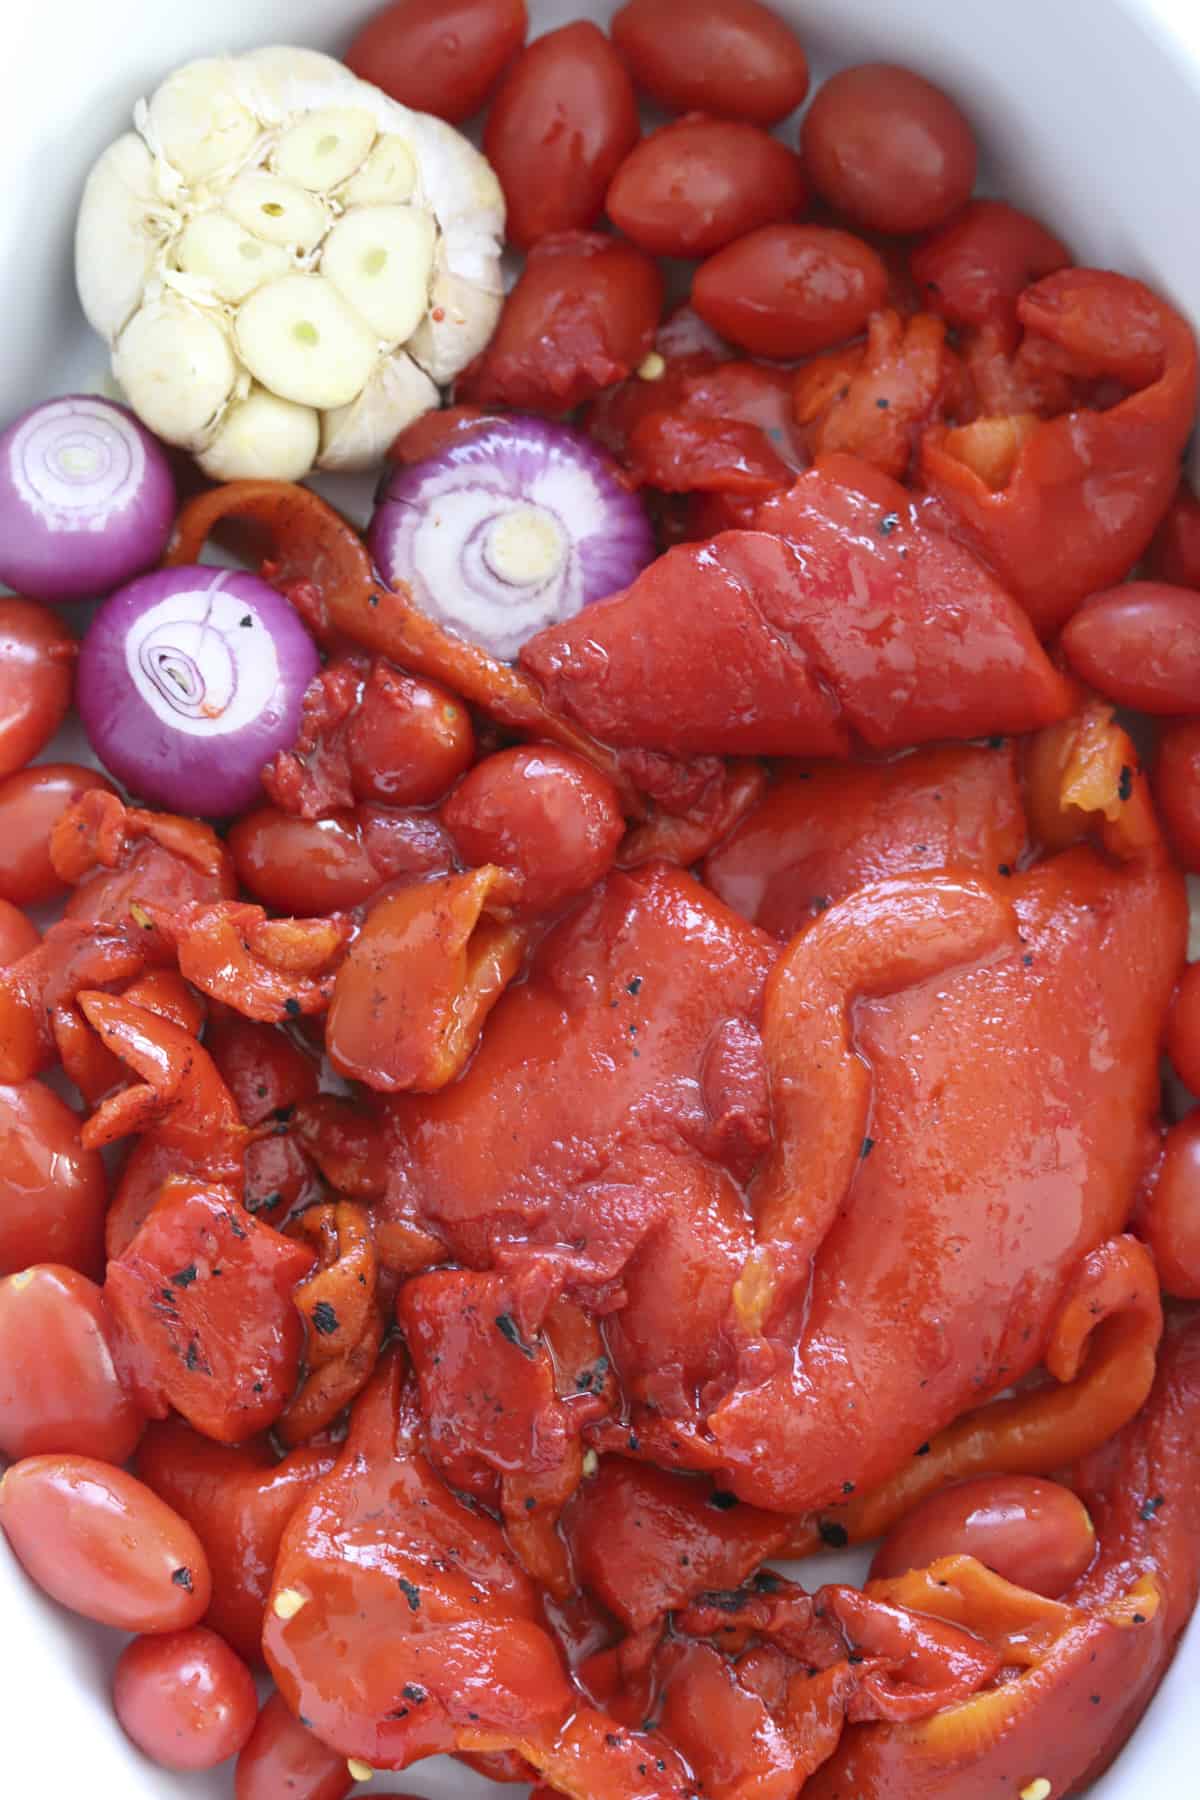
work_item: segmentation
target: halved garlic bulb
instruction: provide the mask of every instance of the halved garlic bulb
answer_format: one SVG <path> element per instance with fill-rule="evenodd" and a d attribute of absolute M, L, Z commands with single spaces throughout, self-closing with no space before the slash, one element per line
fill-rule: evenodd
<path fill-rule="evenodd" d="M 222 480 L 250 474 L 297 480 L 312 466 L 354 470 L 376 462 L 396 432 L 439 402 L 439 392 L 489 340 L 500 312 L 504 199 L 486 159 L 445 122 L 405 109 L 319 51 L 273 46 L 243 55 L 202 59 L 175 70 L 135 112 L 135 129 L 110 146 L 94 167 L 84 193 L 76 234 L 76 277 L 85 314 L 112 348 L 114 374 L 134 410 L 162 438 L 197 453 L 206 472 Z"/>

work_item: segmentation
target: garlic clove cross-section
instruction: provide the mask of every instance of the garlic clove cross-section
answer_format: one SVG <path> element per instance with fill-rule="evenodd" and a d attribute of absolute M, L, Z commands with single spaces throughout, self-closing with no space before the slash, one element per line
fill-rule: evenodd
<path fill-rule="evenodd" d="M 134 128 L 108 147 L 88 176 L 76 231 L 76 279 L 87 318 L 111 347 L 114 375 L 134 410 L 161 438 L 196 453 L 209 476 L 298 479 L 315 466 L 351 470 L 375 464 L 396 432 L 439 403 L 439 393 L 486 344 L 499 317 L 504 210 L 502 192 L 487 161 L 452 126 L 399 105 L 321 52 L 272 45 L 244 55 L 205 58 L 176 69 L 135 111 Z"/>

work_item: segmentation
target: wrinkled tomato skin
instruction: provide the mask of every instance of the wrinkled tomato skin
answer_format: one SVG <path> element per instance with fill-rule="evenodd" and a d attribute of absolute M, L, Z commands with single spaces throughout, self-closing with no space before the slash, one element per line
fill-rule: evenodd
<path fill-rule="evenodd" d="M 66 715 L 71 698 L 78 643 L 53 612 L 39 603 L 14 596 L 1 596 L 0 601 L 0 778 L 23 768 L 48 744 Z"/>
<path fill-rule="evenodd" d="M 60 1263 L 91 1277 L 102 1273 L 104 1258 L 104 1217 L 108 1186 L 100 1153 L 82 1147 L 79 1118 L 57 1094 L 37 1080 L 9 1085 L 0 1085 L 0 1275 L 11 1275 L 35 1263 Z"/>
<path fill-rule="evenodd" d="M 799 159 L 785 146 L 754 125 L 695 116 L 664 127 L 635 148 L 620 167 L 607 193 L 606 211 L 616 227 L 640 247 L 656 255 L 686 258 L 705 257 L 753 230 L 800 213 L 806 204 L 807 190 Z"/>
<path fill-rule="evenodd" d="M 393 878 L 440 872 L 449 864 L 449 849 L 434 819 L 369 807 L 308 821 L 272 807 L 263 807 L 240 818 L 230 831 L 229 842 L 241 882 L 259 902 L 296 916 L 320 916 L 361 905 Z"/>
<path fill-rule="evenodd" d="M 1134 581 L 1091 596 L 1066 624 L 1061 642 L 1068 661 L 1080 679 L 1118 705 L 1154 714 L 1200 715 L 1200 592 L 1159 582 Z"/>
<path fill-rule="evenodd" d="M 145 1421 L 117 1375 L 109 1342 L 110 1323 L 101 1289 L 65 1265 L 42 1264 L 0 1280 L 0 1454 L 14 1460 L 37 1454 L 70 1452 L 121 1465 L 133 1454 Z"/>
<path fill-rule="evenodd" d="M 1152 771 L 1152 784 L 1159 812 L 1178 860 L 1190 871 L 1200 874 L 1200 720 L 1167 727 L 1161 738 Z"/>
<path fill-rule="evenodd" d="M 607 38 L 592 21 L 578 21 L 534 41 L 509 70 L 491 106 L 484 136 L 484 150 L 504 190 L 507 207 L 507 235 L 513 244 L 525 250 L 548 234 L 590 227 L 600 215 L 609 183 L 641 132 L 630 76 Z"/>
<path fill-rule="evenodd" d="M 512 873 L 512 905 L 522 913 L 547 912 L 573 895 L 588 891 L 610 868 L 624 829 L 618 796 L 608 779 L 572 753 L 550 747 L 507 749 L 483 761 L 460 785 L 441 813 L 464 861 L 476 866 L 492 863 Z"/>
<path fill-rule="evenodd" d="M 663 307 L 664 283 L 658 265 L 636 246 L 598 234 L 570 232 L 541 240 L 530 255 L 516 285 L 508 297 L 490 346 L 462 377 L 456 391 L 462 400 L 555 414 L 565 413 L 630 375 L 650 352 Z"/>
<path fill-rule="evenodd" d="M 113 1679 L 113 1707 L 126 1735 L 151 1761 L 171 1770 L 205 1770 L 224 1762 L 242 1749 L 253 1731 L 257 1713 L 257 1697 L 249 1669 L 214 1631 L 198 1626 L 184 1631 L 136 1638 L 119 1657 Z"/>
<path fill-rule="evenodd" d="M 973 1556 L 1010 1582 L 1052 1599 L 1061 1597 L 1089 1569 L 1096 1551 L 1095 1530 L 1083 1504 L 1067 1487 L 1027 1476 L 985 1476 L 955 1485 L 931 1496 L 890 1532 L 872 1562 L 871 1580 L 884 1579 L 928 1566 L 941 1557 L 956 1554 Z"/>
<path fill-rule="evenodd" d="M 94 770 L 71 764 L 49 763 L 21 770 L 0 781 L 0 897 L 21 906 L 38 905 L 63 893 L 65 884 L 58 877 L 50 860 L 49 841 L 54 825 L 82 793 L 97 788 L 112 793 L 116 791 L 106 777 Z"/>
<path fill-rule="evenodd" d="M 805 116 L 800 139 L 805 169 L 817 192 L 840 214 L 861 227 L 902 236 L 940 226 L 969 199 L 975 180 L 978 153 L 968 121 L 947 94 L 906 68 L 879 63 L 842 70 L 823 85 Z"/>
<path fill-rule="evenodd" d="M 528 25 L 525 0 L 395 0 L 366 23 L 342 58 L 353 72 L 406 106 L 458 125 L 480 110 L 508 63 L 523 45 Z"/>
<path fill-rule="evenodd" d="M 776 124 L 802 102 L 809 88 L 809 69 L 804 50 L 790 29 L 759 0 L 708 0 L 700 7 L 692 0 L 630 0 L 613 18 L 612 35 L 638 86 L 670 110 L 685 112 L 695 110 L 763 125 Z"/>
<path fill-rule="evenodd" d="M 159 1632 L 187 1629 L 205 1613 L 211 1594 L 211 1576 L 206 1556 L 193 1530 L 141 1482 L 122 1470 L 85 1456 L 34 1456 L 12 1465 L 0 1483 L 0 1524 L 25 1571 L 54 1600 L 85 1617 L 129 1632 Z"/>
<path fill-rule="evenodd" d="M 0 968 L 15 962 L 35 948 L 41 940 L 38 930 L 18 907 L 7 901 L 0 901 Z"/>
<path fill-rule="evenodd" d="M 393 807 L 424 806 L 439 800 L 471 765 L 476 747 L 468 710 L 446 687 L 413 677 L 377 660 L 364 684 L 361 699 L 347 725 L 347 752 L 355 797 Z"/>
<path fill-rule="evenodd" d="M 733 243 L 703 264 L 693 282 L 692 305 L 702 318 L 728 340 L 755 355 L 793 359 L 833 347 L 863 331 L 871 314 L 884 304 L 889 284 L 882 258 L 867 244 L 846 232 L 821 226 L 781 224 L 766 226 Z"/>
<path fill-rule="evenodd" d="M 280 1694 L 274 1692 L 264 1704 L 252 1733 L 239 1755 L 235 1775 L 235 1800 L 329 1800 L 344 1800 L 355 1783 L 348 1770 L 346 1758 L 329 1749 L 295 1717 Z"/>

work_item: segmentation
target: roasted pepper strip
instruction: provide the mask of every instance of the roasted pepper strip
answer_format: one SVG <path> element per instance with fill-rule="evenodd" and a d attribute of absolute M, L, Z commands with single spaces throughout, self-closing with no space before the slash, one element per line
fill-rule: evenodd
<path fill-rule="evenodd" d="M 1027 429 L 996 489 L 955 454 L 944 429 L 933 429 L 923 441 L 922 464 L 926 483 L 951 511 L 957 525 L 1026 608 L 1038 629 L 1047 635 L 1061 625 L 1085 596 L 1122 580 L 1150 543 L 1170 504 L 1196 408 L 1197 362 L 1193 333 L 1179 314 L 1140 283 L 1115 273 L 1066 268 L 1027 288 L 1017 304 L 1026 339 L 1044 339 L 1059 353 L 1066 369 L 1089 378 L 1111 377 L 1133 392 L 1105 411 L 1074 411 Z"/>
<path fill-rule="evenodd" d="M 234 1101 L 207 1052 L 179 1025 L 117 996 L 88 991 L 79 995 L 80 1010 L 106 1046 L 142 1079 L 106 1100 L 83 1127 L 84 1144 L 98 1147 L 134 1133 L 151 1133 L 161 1149 L 177 1157 L 177 1173 L 199 1174 L 240 1187 L 242 1159 L 247 1136 Z"/>
<path fill-rule="evenodd" d="M 751 1192 L 757 1241 L 734 1295 L 737 1328 L 754 1336 L 773 1326 L 807 1280 L 812 1260 L 833 1223 L 862 1157 L 869 1119 L 872 1077 L 851 1036 L 853 1008 L 859 1000 L 887 995 L 1015 945 L 1017 927 L 1012 908 L 1002 896 L 979 883 L 948 875 L 893 880 L 865 887 L 825 912 L 795 939 L 770 976 L 764 997 L 763 1040 L 774 1103 L 774 1141 Z"/>
<path fill-rule="evenodd" d="M 220 522 L 233 521 L 251 553 L 266 560 L 268 578 L 297 605 L 314 631 L 346 638 L 415 673 L 441 682 L 508 728 L 577 751 L 614 780 L 634 810 L 634 798 L 613 753 L 551 709 L 530 679 L 465 640 L 453 636 L 421 612 L 406 593 L 392 592 L 377 581 L 361 539 L 331 507 L 308 488 L 282 482 L 240 481 L 223 485 L 191 501 L 180 514 L 167 558 L 169 564 L 197 563 L 206 540 Z"/>
<path fill-rule="evenodd" d="M 1061 850 L 1096 833 L 1105 850 L 1121 861 L 1163 853 L 1162 839 L 1149 789 L 1137 751 L 1127 732 L 1115 721 L 1114 708 L 1098 700 L 1084 699 L 1073 716 L 1036 734 L 1028 742 L 1025 766 L 1026 801 L 1032 835 L 1047 850 Z"/>
<path fill-rule="evenodd" d="M 1165 1672 L 1200 1587 L 1200 1489 L 1194 1479 L 1195 1445 L 1200 1424 L 1200 1328 L 1194 1316 L 1165 1340 L 1155 1387 L 1143 1412 L 1074 1471 L 1071 1480 L 1096 1522 L 1100 1546 L 1096 1564 L 1060 1606 L 1030 1595 L 1023 1655 L 1015 1653 L 1014 1616 L 1003 1622 L 979 1596 L 983 1585 L 977 1573 L 970 1578 L 976 1596 L 963 1595 L 953 1559 L 881 1587 L 926 1611 L 962 1618 L 984 1631 L 1006 1624 L 1005 1660 L 1026 1665 L 1022 1674 L 922 1723 L 851 1728 L 833 1760 L 814 1775 L 805 1800 L 881 1800 L 902 1793 L 906 1800 L 932 1800 L 952 1792 L 958 1800 L 984 1800 L 1043 1781 L 1056 1797 L 1080 1791 L 1100 1775 L 1125 1742 Z"/>
<path fill-rule="evenodd" d="M 1017 1394 L 965 1415 L 933 1439 L 882 1485 L 795 1528 L 789 1546 L 791 1554 L 807 1554 L 834 1540 L 861 1542 L 883 1535 L 921 1500 L 939 1488 L 974 1475 L 1008 1473 L 1048 1475 L 1106 1442 L 1139 1411 L 1150 1391 L 1163 1323 L 1154 1259 L 1135 1238 L 1124 1236 L 1104 1242 L 1084 1259 L 1067 1292 L 1046 1352 L 1045 1363 L 1056 1384 Z"/>
<path fill-rule="evenodd" d="M 305 919 L 269 919 L 262 908 L 243 902 L 223 901 L 208 905 L 192 904 L 173 912 L 148 906 L 147 915 L 177 951 L 180 972 L 200 990 L 253 1020 L 274 1023 L 326 1010 L 334 990 L 334 969 L 353 931 L 350 920 L 341 916 Z"/>
<path fill-rule="evenodd" d="M 333 986 L 327 1029 L 327 1052 L 338 1071 L 386 1094 L 408 1089 L 432 1093 L 458 1076 L 476 1045 L 486 1017 L 520 968 L 526 939 L 522 928 L 488 917 L 485 910 L 504 883 L 504 871 L 488 865 L 468 873 L 412 885 L 382 900 L 372 909 Z"/>

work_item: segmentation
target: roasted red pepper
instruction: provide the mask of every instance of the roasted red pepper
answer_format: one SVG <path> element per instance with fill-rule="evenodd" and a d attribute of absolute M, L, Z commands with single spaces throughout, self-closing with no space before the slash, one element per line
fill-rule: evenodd
<path fill-rule="evenodd" d="M 1020 610 L 970 554 L 916 520 L 906 491 L 852 459 L 835 459 L 762 508 L 755 533 L 729 533 L 704 546 L 681 546 L 655 562 L 628 590 L 563 626 L 548 627 L 524 647 L 521 661 L 542 683 L 551 703 L 609 741 L 686 754 L 845 755 L 854 731 L 875 748 L 901 748 L 932 738 L 1028 730 L 1066 714 L 1069 690 L 1042 655 Z"/>
<path fill-rule="evenodd" d="M 278 1461 L 267 1440 L 257 1438 L 233 1448 L 200 1435 L 178 1418 L 151 1425 L 143 1438 L 134 1464 L 139 1478 L 188 1521 L 204 1546 L 213 1574 L 213 1597 L 204 1621 L 249 1662 L 260 1663 L 263 1616 L 272 1570 L 286 1524 L 318 1480 L 332 1468 L 339 1452 L 330 1447 L 301 1450 Z"/>
<path fill-rule="evenodd" d="M 331 1746 L 376 1768 L 402 1768 L 423 1755 L 454 1749 L 469 1735 L 496 1734 L 500 1744 L 466 1743 L 467 1748 L 501 1748 L 553 1733 L 573 1708 L 572 1696 L 555 1647 L 539 1620 L 538 1594 L 505 1545 L 499 1526 L 444 1488 L 420 1448 L 421 1421 L 414 1384 L 406 1385 L 403 1359 L 393 1351 L 357 1405 L 339 1463 L 290 1522 L 276 1567 L 264 1636 L 266 1658 L 286 1700 Z"/>
<path fill-rule="evenodd" d="M 313 1268 L 313 1251 L 284 1237 L 245 1212 L 229 1190 L 177 1178 L 165 1185 L 155 1206 L 124 1253 L 108 1267 L 105 1290 L 119 1332 L 120 1354 L 149 1415 L 162 1419 L 172 1406 L 201 1433 L 223 1443 L 238 1443 L 269 1427 L 280 1415 L 296 1383 L 304 1332 L 292 1292 Z"/>
<path fill-rule="evenodd" d="M 1066 268 L 1028 287 L 1018 302 L 1018 317 L 1027 339 L 1046 340 L 1063 369 L 1087 378 L 1116 380 L 1127 394 L 1105 410 L 1078 410 L 1032 426 L 997 480 L 975 471 L 966 433 L 952 444 L 942 427 L 929 432 L 922 449 L 923 478 L 952 514 L 956 528 L 994 568 L 1045 635 L 1056 630 L 1085 596 L 1124 579 L 1163 521 L 1178 480 L 1180 456 L 1191 431 L 1196 407 L 1197 361 L 1193 333 L 1178 313 L 1141 284 L 1118 274 Z"/>

